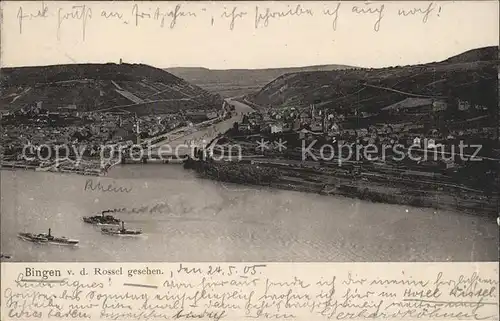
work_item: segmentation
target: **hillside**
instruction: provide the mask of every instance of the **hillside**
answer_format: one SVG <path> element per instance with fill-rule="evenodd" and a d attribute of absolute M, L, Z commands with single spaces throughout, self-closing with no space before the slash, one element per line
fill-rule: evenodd
<path fill-rule="evenodd" d="M 218 93 L 225 97 L 232 97 L 251 93 L 257 91 L 267 84 L 283 74 L 307 71 L 326 71 L 350 68 L 352 67 L 340 65 L 319 65 L 317 66 L 283 68 L 261 69 L 241 69 L 221 70 L 193 67 L 178 67 L 165 69 L 166 71 L 212 92 Z"/>
<path fill-rule="evenodd" d="M 456 98 L 472 102 L 479 105 L 487 106 L 493 114 L 497 107 L 497 85 L 498 47 L 487 47 L 469 51 L 440 62 L 409 66 L 374 69 L 361 68 L 348 70 L 289 73 L 279 77 L 264 87 L 259 92 L 247 96 L 248 100 L 260 106 L 268 108 L 291 107 L 303 107 L 314 103 L 325 108 L 349 111 L 355 109 L 362 112 L 377 113 L 382 108 L 398 102 L 409 97 L 427 97 Z"/>
<path fill-rule="evenodd" d="M 14 109 L 41 101 L 45 109 L 56 110 L 73 105 L 80 111 L 105 110 L 116 110 L 120 109 L 141 114 L 158 113 L 170 113 L 180 109 L 205 109 L 220 108 L 222 101 L 220 96 L 209 92 L 163 70 L 142 64 L 74 64 L 70 65 L 61 65 L 34 67 L 4 68 L 1 72 L 1 92 L 0 103 L 3 109 Z"/>
<path fill-rule="evenodd" d="M 487 47 L 483 48 L 473 49 L 452 57 L 445 60 L 444 63 L 458 63 L 465 62 L 484 61 L 499 60 L 498 51 L 498 47 L 491 46 L 493 47 Z"/>

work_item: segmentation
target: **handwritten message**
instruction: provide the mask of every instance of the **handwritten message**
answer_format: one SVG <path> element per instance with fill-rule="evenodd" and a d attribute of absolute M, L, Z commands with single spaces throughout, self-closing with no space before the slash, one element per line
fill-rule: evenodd
<path fill-rule="evenodd" d="M 119 185 L 114 182 L 110 183 L 106 183 L 93 179 L 87 179 L 83 190 L 88 192 L 93 191 L 91 192 L 113 193 L 129 193 L 131 192 L 133 188 L 132 186 L 128 187 L 122 186 Z"/>
<path fill-rule="evenodd" d="M 55 319 L 147 320 L 186 320 L 190 319 L 211 320 L 269 319 L 310 320 L 396 319 L 409 320 L 423 319 L 460 320 L 466 319 L 485 320 L 498 320 L 498 263 L 413 264 L 262 264 L 236 263 L 191 264 L 187 263 L 172 264 L 5 264 L 2 276 L 2 316 L 4 320 Z"/>
<path fill-rule="evenodd" d="M 250 5 L 228 5 L 223 8 L 197 4 L 167 2 L 159 4 L 136 2 L 130 4 L 124 9 L 123 5 L 110 9 L 109 2 L 104 9 L 102 4 L 96 3 L 79 4 L 71 5 L 49 4 L 42 1 L 37 8 L 21 4 L 16 11 L 16 17 L 20 35 L 29 28 L 36 28 L 36 23 L 47 23 L 56 25 L 56 36 L 59 41 L 65 28 L 78 27 L 82 41 L 86 39 L 87 30 L 91 24 L 106 22 L 110 22 L 110 27 L 116 27 L 120 25 L 128 25 L 138 28 L 147 24 L 160 28 L 171 29 L 196 23 L 201 26 L 208 27 L 218 25 L 222 25 L 233 31 L 243 25 L 250 24 L 255 29 L 261 29 L 284 21 L 288 22 L 308 18 L 327 17 L 332 30 L 337 30 L 340 21 L 344 19 L 348 20 L 356 16 L 370 21 L 372 30 L 377 33 L 383 26 L 383 21 L 385 17 L 392 15 L 402 19 L 412 19 L 425 24 L 431 19 L 438 19 L 442 13 L 442 7 L 436 2 L 423 2 L 417 6 L 405 4 L 385 3 L 356 3 L 328 2 L 320 9 L 307 4 L 258 4 L 254 6 Z"/>

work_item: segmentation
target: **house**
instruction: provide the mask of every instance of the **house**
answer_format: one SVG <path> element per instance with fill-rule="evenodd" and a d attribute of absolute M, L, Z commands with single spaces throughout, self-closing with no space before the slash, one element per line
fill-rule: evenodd
<path fill-rule="evenodd" d="M 309 124 L 311 122 L 311 118 L 309 114 L 304 112 L 301 114 L 300 115 L 300 122 L 303 124 Z"/>
<path fill-rule="evenodd" d="M 358 134 L 355 129 L 345 129 L 343 132 L 344 135 L 353 136 L 358 136 Z"/>
<path fill-rule="evenodd" d="M 389 106 L 382 108 L 382 111 L 393 112 L 398 112 L 402 111 L 406 113 L 428 113 L 434 111 L 434 99 L 430 98 L 407 98 L 403 100 Z"/>
<path fill-rule="evenodd" d="M 443 111 L 447 109 L 447 103 L 443 101 L 434 101 L 433 104 L 433 111 L 435 112 L 439 111 Z"/>
<path fill-rule="evenodd" d="M 328 132 L 329 134 L 333 134 L 336 135 L 340 133 L 340 128 L 337 123 L 333 123 L 333 125 L 332 123 L 330 127 L 329 125 Z"/>
<path fill-rule="evenodd" d="M 469 110 L 470 107 L 470 103 L 468 101 L 464 101 L 460 100 L 458 102 L 458 110 L 462 111 L 466 111 Z"/>
<path fill-rule="evenodd" d="M 435 148 L 439 146 L 437 145 L 436 144 L 436 143 L 434 139 L 428 139 L 427 142 L 427 148 Z"/>
<path fill-rule="evenodd" d="M 322 131 L 323 129 L 322 123 L 321 122 L 313 121 L 311 124 L 311 131 L 316 132 Z"/>
<path fill-rule="evenodd" d="M 190 111 L 186 112 L 186 117 L 190 120 L 196 122 L 200 122 L 208 120 L 207 113 L 206 115 L 205 111 Z"/>
<path fill-rule="evenodd" d="M 114 133 L 113 138 L 113 140 L 122 141 L 131 135 L 129 133 L 128 131 L 122 128 L 118 128 Z"/>
<path fill-rule="evenodd" d="M 442 161 L 445 165 L 447 170 L 448 169 L 454 169 L 458 167 L 459 167 L 458 164 L 455 163 L 453 159 L 449 159 L 443 158 Z"/>
<path fill-rule="evenodd" d="M 299 131 L 299 139 L 305 139 L 307 134 L 310 132 L 306 129 L 303 129 Z"/>
<path fill-rule="evenodd" d="M 76 108 L 78 107 L 74 104 L 70 104 L 70 105 L 59 107 L 57 108 L 59 109 L 66 110 L 70 111 L 78 109 Z"/>
<path fill-rule="evenodd" d="M 207 117 L 209 120 L 212 119 L 217 118 L 218 114 L 217 116 L 217 112 L 213 111 L 215 112 L 211 112 L 207 113 Z"/>
<path fill-rule="evenodd" d="M 488 110 L 488 107 L 483 105 L 475 105 L 474 109 L 475 108 L 477 110 L 481 110 L 485 111 Z"/>
<path fill-rule="evenodd" d="M 241 131 L 250 131 L 251 129 L 251 125 L 247 123 L 238 123 L 238 130 Z"/>
<path fill-rule="evenodd" d="M 271 133 L 276 133 L 283 132 L 283 125 L 280 123 L 275 123 L 270 125 L 271 131 Z"/>

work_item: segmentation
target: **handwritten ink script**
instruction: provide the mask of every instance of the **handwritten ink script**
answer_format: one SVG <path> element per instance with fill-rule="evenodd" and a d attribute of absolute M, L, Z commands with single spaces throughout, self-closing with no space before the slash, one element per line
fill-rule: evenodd
<path fill-rule="evenodd" d="M 246 263 L 230 264 L 100 264 L 91 263 L 80 265 L 60 265 L 59 269 L 51 265 L 33 264 L 29 266 L 9 264 L 6 268 L 6 276 L 2 275 L 2 314 L 8 320 L 53 319 L 146 320 L 187 320 L 191 319 L 210 320 L 270 319 L 305 320 L 336 320 L 387 319 L 410 320 L 422 319 L 461 320 L 467 319 L 484 320 L 498 320 L 498 269 L 488 264 L 481 264 L 481 272 L 474 271 L 475 264 L 470 264 L 466 267 L 444 268 L 438 264 L 431 266 L 424 264 L 387 264 L 367 270 L 367 265 L 359 264 L 320 264 L 315 266 L 296 264 L 250 264 Z"/>
<path fill-rule="evenodd" d="M 305 19 L 321 20 L 326 19 L 333 30 L 337 30 L 338 21 L 344 19 L 348 20 L 355 16 L 373 21 L 373 29 L 376 33 L 381 30 L 385 18 L 390 16 L 406 20 L 419 21 L 424 24 L 430 20 L 439 18 L 443 8 L 437 3 L 429 2 L 416 6 L 405 4 L 385 3 L 360 3 L 352 4 L 327 2 L 320 8 L 307 3 L 291 5 L 280 4 L 266 5 L 228 5 L 223 8 L 207 5 L 184 3 L 165 3 L 158 5 L 151 3 L 134 3 L 129 5 L 117 4 L 115 9 L 110 9 L 111 4 L 107 3 L 105 9 L 103 4 L 89 2 L 88 4 L 66 5 L 50 4 L 42 2 L 36 6 L 21 4 L 16 11 L 16 16 L 19 34 L 22 34 L 31 28 L 36 29 L 38 23 L 55 24 L 57 40 L 61 40 L 64 32 L 68 27 L 67 36 L 73 38 L 75 26 L 81 33 L 81 39 L 85 41 L 88 30 L 93 25 L 101 26 L 106 22 L 111 27 L 115 28 L 121 25 L 128 25 L 137 28 L 145 26 L 171 29 L 175 29 L 178 25 L 187 26 L 191 24 L 211 26 L 221 25 L 230 30 L 235 30 L 239 26 L 250 26 L 255 29 L 260 29 L 275 25 L 282 21 L 288 23 Z"/>
<path fill-rule="evenodd" d="M 170 214 L 185 214 L 189 213 L 192 214 L 195 210 L 188 201 L 181 199 L 177 199 L 171 204 L 167 201 L 163 202 L 159 202 L 154 204 L 128 208 L 126 207 L 121 207 L 106 209 L 107 212 L 120 214 L 121 213 L 147 214 L 155 214 L 159 213 Z"/>
<path fill-rule="evenodd" d="M 85 191 L 93 191 L 105 193 L 129 193 L 131 192 L 133 187 L 128 187 L 120 186 L 113 182 L 114 183 L 101 183 L 101 182 L 94 179 L 87 179 L 85 183 L 84 190 Z"/>

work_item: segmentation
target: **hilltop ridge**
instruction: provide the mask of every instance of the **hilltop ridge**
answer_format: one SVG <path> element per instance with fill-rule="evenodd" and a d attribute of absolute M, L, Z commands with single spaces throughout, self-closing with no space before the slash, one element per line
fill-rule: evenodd
<path fill-rule="evenodd" d="M 443 61 L 417 65 L 390 67 L 374 69 L 368 68 L 362 68 L 328 71 L 313 71 L 293 73 L 288 73 L 277 78 L 257 92 L 247 96 L 247 100 L 257 105 L 267 108 L 294 107 L 303 107 L 313 103 L 320 104 L 325 108 L 348 109 L 357 108 L 358 111 L 372 113 L 411 96 L 440 97 L 453 97 L 482 104 L 491 107 L 496 106 L 497 96 L 496 92 L 498 57 L 498 47 L 486 47 L 472 50 L 449 58 Z"/>
<path fill-rule="evenodd" d="M 463 62 L 486 61 L 490 61 L 499 60 L 499 48 L 496 46 L 491 46 L 489 47 L 484 47 L 470 50 L 451 57 L 443 61 L 443 63 L 457 63 Z"/>
<path fill-rule="evenodd" d="M 181 109 L 219 109 L 223 102 L 220 96 L 209 92 L 161 69 L 142 64 L 120 64 L 108 63 L 106 64 L 75 64 L 29 67 L 2 68 L 1 79 L 2 95 L 0 99 L 4 109 L 15 109 L 27 104 L 32 104 L 42 100 L 45 108 L 52 110 L 70 105 L 74 105 L 78 110 L 85 111 L 99 110 L 105 108 L 125 108 L 129 111 L 142 114 L 175 112 Z"/>
<path fill-rule="evenodd" d="M 353 67 L 342 65 L 316 65 L 312 66 L 277 68 L 251 69 L 230 69 L 226 70 L 216 69 L 211 69 L 200 67 L 180 67 L 166 68 L 164 70 L 212 92 L 218 93 L 226 97 L 237 96 L 257 91 L 270 82 L 282 75 L 289 73 L 308 71 L 326 71 L 353 68 Z"/>

